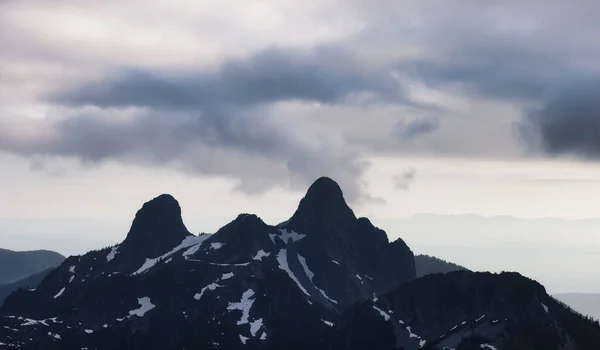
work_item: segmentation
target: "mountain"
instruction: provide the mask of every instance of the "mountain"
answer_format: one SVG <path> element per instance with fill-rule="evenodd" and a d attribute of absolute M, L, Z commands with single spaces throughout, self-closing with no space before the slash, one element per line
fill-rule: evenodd
<path fill-rule="evenodd" d="M 0 285 L 0 306 L 6 297 L 14 291 L 20 288 L 35 288 L 54 268 L 50 268 L 39 272 L 13 283 Z"/>
<path fill-rule="evenodd" d="M 433 256 L 425 255 L 415 255 L 415 263 L 416 273 L 417 277 L 421 277 L 426 275 L 438 273 L 446 273 L 456 271 L 467 271 L 468 269 L 459 265 L 437 258 Z"/>
<path fill-rule="evenodd" d="M 583 318 L 570 310 L 547 294 L 543 286 L 516 273 L 505 273 L 497 274 L 460 271 L 444 274 L 432 274 L 407 283 L 384 295 L 358 304 L 347 311 L 343 321 L 337 324 L 334 330 L 331 349 L 364 349 L 376 343 L 378 349 L 455 349 L 459 350 L 482 349 L 526 350 L 561 349 L 600 349 L 600 324 Z"/>
<path fill-rule="evenodd" d="M 58 253 L 51 251 L 42 250 L 30 251 L 15 251 L 4 249 L 0 249 L 0 284 L 7 284 L 12 283 L 47 269 L 58 266 L 64 261 L 65 257 Z"/>
<path fill-rule="evenodd" d="M 574 310 L 582 314 L 587 315 L 596 319 L 596 320 L 600 320 L 600 294 L 578 293 L 566 293 L 562 294 L 558 294 L 554 295 L 555 298 L 562 302 L 566 304 Z"/>
<path fill-rule="evenodd" d="M 526 326 L 533 316 L 555 325 L 554 339 L 566 339 L 578 349 L 591 349 L 600 343 L 600 328 L 559 304 L 554 305 L 541 286 L 517 274 L 497 275 L 467 272 L 431 275 L 416 279 L 414 254 L 401 239 L 390 242 L 385 232 L 373 226 L 367 218 L 358 218 L 346 203 L 339 185 L 329 178 L 319 178 L 309 189 L 290 219 L 276 226 L 268 225 L 255 215 L 243 213 L 213 234 L 191 235 L 182 222 L 180 205 L 170 195 L 162 195 L 146 203 L 138 212 L 123 243 L 69 258 L 48 274 L 35 290 L 20 289 L 11 294 L 0 309 L 0 344 L 25 349 L 236 349 L 314 349 L 359 348 L 363 330 L 379 325 L 382 338 L 371 338 L 370 347 L 387 348 L 390 338 L 386 326 L 378 323 L 382 314 L 368 304 L 382 300 L 384 309 L 404 316 L 405 325 L 419 331 L 419 343 L 404 341 L 405 349 L 417 348 L 422 340 L 434 343 L 447 323 L 476 314 L 501 310 L 506 317 L 502 324 L 506 333 L 485 333 L 486 340 L 502 349 L 505 339 L 519 338 L 521 329 L 511 325 L 518 324 L 534 338 L 546 339 L 550 331 L 538 333 L 538 324 Z M 465 333 L 465 343 L 472 342 L 476 333 Z M 525 294 L 519 294 L 522 285 L 527 286 Z M 543 312 L 542 302 L 552 310 Z M 435 318 L 450 311 L 452 316 Z M 365 310 L 377 311 L 369 315 Z"/>

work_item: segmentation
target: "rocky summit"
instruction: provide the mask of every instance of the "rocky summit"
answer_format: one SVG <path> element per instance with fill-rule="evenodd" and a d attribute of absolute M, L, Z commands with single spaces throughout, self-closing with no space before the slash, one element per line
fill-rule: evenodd
<path fill-rule="evenodd" d="M 242 214 L 213 234 L 193 235 L 184 227 L 178 202 L 170 195 L 162 195 L 143 205 L 136 215 L 130 230 L 122 243 L 80 256 L 71 256 L 46 276 L 36 289 L 20 289 L 10 295 L 0 309 L 0 346 L 4 348 L 64 350 L 103 349 L 368 349 L 493 349 L 523 350 L 573 349 L 600 350 L 600 325 L 575 313 L 549 296 L 541 285 L 516 273 L 493 274 L 464 271 L 416 277 L 414 254 L 401 238 L 390 243 L 385 232 L 377 228 L 367 218 L 358 218 L 347 204 L 337 183 L 329 178 L 320 178 L 312 185 L 289 220 L 276 226 L 269 225 L 253 214 Z"/>

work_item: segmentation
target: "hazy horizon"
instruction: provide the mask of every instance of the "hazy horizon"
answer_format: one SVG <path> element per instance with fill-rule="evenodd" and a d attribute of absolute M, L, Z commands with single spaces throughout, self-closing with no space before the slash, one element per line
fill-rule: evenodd
<path fill-rule="evenodd" d="M 484 217 L 470 214 L 447 216 L 441 215 L 421 214 L 405 218 L 389 219 L 370 217 L 373 223 L 386 231 L 390 240 L 402 238 L 416 254 L 428 254 L 479 271 L 516 271 L 541 283 L 553 294 L 562 293 L 600 293 L 600 282 L 592 277 L 600 264 L 600 237 L 596 234 L 600 219 L 575 220 L 551 219 L 522 219 L 511 217 Z M 133 218 L 133 212 L 129 219 L 39 219 L 35 220 L 21 219 L 0 219 L 0 241 L 7 242 L 2 247 L 15 250 L 50 249 L 65 255 L 75 255 L 121 242 L 125 237 Z M 230 217 L 192 218 L 184 216 L 184 223 L 193 234 L 212 233 L 235 218 L 236 214 Z M 285 220 L 289 217 L 263 218 L 266 223 L 274 225 Z"/>

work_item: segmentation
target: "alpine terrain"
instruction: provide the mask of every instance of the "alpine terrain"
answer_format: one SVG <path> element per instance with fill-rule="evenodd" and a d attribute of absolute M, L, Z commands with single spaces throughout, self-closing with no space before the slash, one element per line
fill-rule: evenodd
<path fill-rule="evenodd" d="M 185 227 L 178 202 L 171 195 L 162 195 L 144 204 L 137 214 L 126 237 L 120 244 L 80 256 L 71 256 L 47 275 L 35 289 L 19 289 L 7 297 L 0 310 L 0 346 L 7 348 L 34 349 L 145 349 L 453 349 L 530 350 L 567 349 L 600 350 L 600 326 L 571 311 L 548 295 L 543 286 L 516 273 L 495 274 L 460 271 L 416 277 L 414 254 L 401 239 L 390 242 L 385 232 L 377 228 L 366 218 L 357 218 L 345 202 L 341 188 L 330 178 L 320 178 L 309 188 L 291 219 L 272 227 L 253 214 L 242 214 L 213 234 L 192 235 Z"/>

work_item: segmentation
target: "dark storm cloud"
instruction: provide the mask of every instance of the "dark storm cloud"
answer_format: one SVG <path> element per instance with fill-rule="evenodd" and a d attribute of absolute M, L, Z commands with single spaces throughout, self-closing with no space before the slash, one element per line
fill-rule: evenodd
<path fill-rule="evenodd" d="M 287 100 L 300 100 L 324 103 L 347 102 L 355 94 L 368 93 L 380 99 L 401 101 L 404 97 L 400 86 L 384 69 L 373 67 L 362 67 L 348 51 L 335 48 L 318 48 L 311 52 L 305 52 L 272 48 L 259 53 L 246 60 L 238 60 L 225 63 L 218 70 L 211 72 L 187 72 L 183 75 L 175 76 L 160 75 L 152 72 L 126 71 L 104 81 L 87 84 L 54 96 L 55 102 L 71 105 L 84 105 L 89 104 L 104 107 L 144 106 L 155 109 L 196 109 L 211 106 L 251 106 Z"/>
<path fill-rule="evenodd" d="M 239 180 L 240 189 L 250 193 L 287 183 L 301 189 L 320 176 L 333 176 L 343 185 L 350 200 L 369 199 L 362 191 L 361 177 L 369 163 L 349 146 L 332 146 L 325 141 L 310 144 L 279 125 L 277 121 L 286 117 L 273 115 L 269 106 L 280 101 L 297 100 L 330 104 L 366 104 L 376 101 L 404 101 L 401 88 L 384 67 L 365 67 L 346 51 L 333 48 L 320 48 L 309 52 L 268 49 L 248 59 L 225 63 L 215 71 L 182 74 L 177 76 L 137 71 L 126 71 L 98 82 L 87 83 L 53 95 L 53 102 L 77 110 L 88 109 L 88 111 L 45 125 L 57 137 L 43 141 L 32 140 L 26 144 L 15 144 L 9 136 L 0 141 L 0 147 L 28 156 L 42 154 L 75 157 L 88 164 L 112 161 L 173 167 L 193 173 L 230 176 Z M 401 133 L 407 137 L 413 137 L 433 130 L 437 126 L 424 121 L 405 125 Z M 134 117 L 118 116 L 122 111 L 133 108 L 142 109 Z"/>
<path fill-rule="evenodd" d="M 481 43 L 477 41 L 471 43 L 467 41 L 456 49 L 444 52 L 444 56 L 450 58 L 442 61 L 427 59 L 414 60 L 402 62 L 399 68 L 414 79 L 421 81 L 435 89 L 457 88 L 469 95 L 475 97 L 481 97 L 518 103 L 539 100 L 547 90 L 581 77 L 586 73 L 572 67 L 569 57 L 563 53 L 548 49 L 544 50 L 537 47 L 527 47 L 518 43 L 506 44 L 499 42 Z"/>
<path fill-rule="evenodd" d="M 60 120 L 39 122 L 36 128 L 51 131 L 53 137 L 20 139 L 10 128 L 0 126 L 0 148 L 34 159 L 45 156 L 73 157 L 89 165 L 113 161 L 128 164 L 173 168 L 187 173 L 229 177 L 238 181 L 238 189 L 247 193 L 257 193 L 273 187 L 282 186 L 303 189 L 318 177 L 324 175 L 333 177 L 342 185 L 349 200 L 353 201 L 366 199 L 359 180 L 368 164 L 360 156 L 349 148 L 336 148 L 323 144 L 310 144 L 290 135 L 284 130 L 279 129 L 264 116 L 240 111 L 212 110 L 210 114 L 193 115 L 185 113 L 171 114 L 167 117 L 151 112 L 125 117 L 101 110 L 83 112 Z"/>
<path fill-rule="evenodd" d="M 550 95 L 547 100 L 539 107 L 530 110 L 519 125 L 521 133 L 528 145 L 549 155 L 572 155 L 595 160 L 600 160 L 600 80 L 582 83 L 563 88 Z"/>
<path fill-rule="evenodd" d="M 59 108 L 59 119 L 49 117 L 40 122 L 33 136 L 0 127 L 0 149 L 30 157 L 41 155 L 72 157 L 90 165 L 114 160 L 121 163 L 173 168 L 195 174 L 225 176 L 239 180 L 241 190 L 254 192 L 281 185 L 303 186 L 321 175 L 334 176 L 355 199 L 363 196 L 361 181 L 370 155 L 407 153 L 446 154 L 491 157 L 517 154 L 509 125 L 515 115 L 503 116 L 505 106 L 537 106 L 547 91 L 591 75 L 600 55 L 593 33 L 600 29 L 592 8 L 527 3 L 527 8 L 516 2 L 494 5 L 463 1 L 449 6 L 418 1 L 399 8 L 395 2 L 384 1 L 374 4 L 359 0 L 347 6 L 359 6 L 349 16 L 359 14 L 361 33 L 349 32 L 293 48 L 272 48 L 250 54 L 263 40 L 238 51 L 220 43 L 218 35 L 209 39 L 215 43 L 217 69 L 190 68 L 197 52 L 191 51 L 181 65 L 140 55 L 132 70 L 128 43 L 115 35 L 109 42 L 118 53 L 107 55 L 105 49 L 94 52 L 98 38 L 90 37 L 90 47 L 80 48 L 80 43 L 57 39 L 40 46 L 37 41 L 18 36 L 7 50 L 46 59 L 42 51 L 50 50 L 61 64 L 44 79 L 52 92 L 49 99 L 39 98 L 35 104 Z M 588 135 L 585 148 L 570 136 L 597 129 L 590 118 L 576 122 L 555 116 L 560 109 L 549 102 L 527 116 L 525 124 L 541 138 L 544 151 L 553 154 L 572 152 L 591 154 L 593 140 Z M 36 85 L 29 74 L 37 76 L 36 70 L 18 68 L 13 83 L 0 84 L 6 92 L 20 86 L 25 92 Z M 412 100 L 430 101 L 442 96 L 435 111 Z M 89 77 L 82 69 L 96 70 L 104 78 L 80 83 Z M 481 99 L 492 100 L 494 110 L 479 110 Z M 148 27 L 158 37 L 169 37 L 170 33 Z M 59 85 L 76 82 L 70 89 L 57 91 Z M 312 105 L 326 106 L 313 115 Z M 245 33 L 240 39 L 262 34 L 258 32 Z M 184 31 L 193 37 L 197 27 Z M 320 123 L 331 111 L 331 121 Z M 271 43 L 291 42 L 283 37 Z M 409 172 L 399 179 L 413 180 Z M 70 71 L 72 63 L 83 71 Z M 63 70 L 72 74 L 61 80 Z M 296 101 L 310 102 L 300 108 Z M 221 61 L 232 56 L 244 58 Z M 62 56 L 74 57 L 63 62 Z"/>

